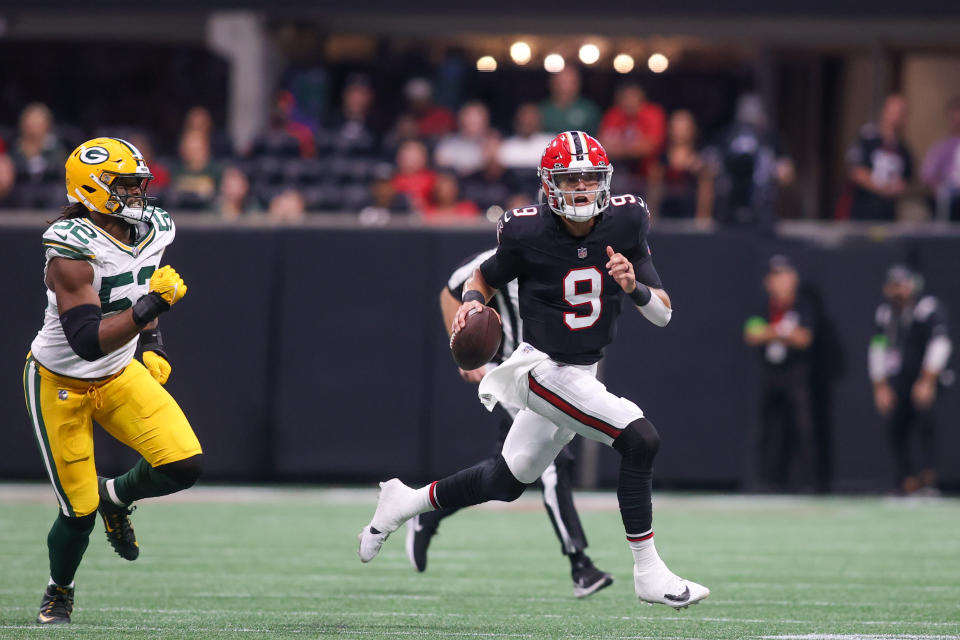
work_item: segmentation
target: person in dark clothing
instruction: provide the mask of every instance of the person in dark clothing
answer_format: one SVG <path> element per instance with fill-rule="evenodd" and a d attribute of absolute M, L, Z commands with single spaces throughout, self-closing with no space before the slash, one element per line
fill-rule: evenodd
<path fill-rule="evenodd" d="M 871 341 L 868 353 L 868 369 L 874 392 L 875 405 L 879 414 L 887 419 L 899 488 L 907 495 L 919 491 L 931 493 L 936 491 L 935 453 L 936 447 L 934 423 L 932 409 L 937 396 L 939 378 L 946 366 L 952 347 L 947 328 L 945 310 L 936 298 L 929 295 L 921 296 L 922 278 L 910 268 L 902 265 L 894 265 L 888 271 L 883 290 L 886 301 L 878 306 L 875 316 L 876 333 Z M 914 462 L 911 452 L 911 440 L 914 433 L 919 440 L 920 450 L 919 468 Z"/>
<path fill-rule="evenodd" d="M 799 294 L 799 278 L 796 270 L 786 257 L 778 255 L 770 259 L 768 272 L 764 279 L 769 301 L 766 316 L 755 315 L 746 322 L 743 338 L 748 345 L 761 348 L 763 359 L 760 428 L 756 451 L 759 488 L 778 491 L 792 489 L 809 490 L 813 488 L 815 450 L 809 380 L 810 361 L 809 352 L 813 339 L 814 312 L 808 300 Z M 791 465 L 794 472 L 795 480 L 791 480 Z"/>
<path fill-rule="evenodd" d="M 574 595 L 579 598 L 588 596 L 614 583 L 611 575 L 595 567 L 585 551 L 588 543 L 572 497 L 572 474 L 575 457 L 568 443 L 541 475 L 544 505 L 555 532 L 561 543 L 561 551 L 570 561 Z M 518 283 L 513 280 L 489 302 L 503 322 L 503 335 L 498 352 L 488 365 L 472 371 L 459 370 L 461 377 L 468 383 L 479 384 L 485 374 L 510 357 L 521 341 L 523 323 L 520 315 Z M 407 521 L 407 555 L 414 567 L 421 572 L 426 569 L 428 547 L 442 520 L 458 512 L 459 508 L 447 508 L 419 514 Z M 445 326 L 449 329 L 460 306 L 464 287 L 476 269 L 497 251 L 493 248 L 470 258 L 462 263 L 454 270 L 440 294 L 440 305 Z M 499 456 L 513 421 L 521 408 L 500 403 L 497 408 L 506 416 L 500 422 L 499 437 L 493 451 L 494 459 Z"/>
<path fill-rule="evenodd" d="M 871 220 L 894 221 L 896 217 L 896 206 L 898 198 L 906 192 L 907 184 L 913 176 L 913 162 L 911 153 L 904 142 L 902 132 L 906 119 L 906 101 L 900 94 L 892 94 L 886 98 L 878 123 L 867 123 L 861 128 L 858 138 L 847 152 L 850 180 L 854 186 L 850 215 L 853 220 Z"/>

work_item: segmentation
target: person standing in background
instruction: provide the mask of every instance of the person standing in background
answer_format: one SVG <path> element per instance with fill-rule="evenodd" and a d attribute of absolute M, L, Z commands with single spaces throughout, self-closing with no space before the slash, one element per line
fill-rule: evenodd
<path fill-rule="evenodd" d="M 615 96 L 615 104 L 606 111 L 600 124 L 600 135 L 606 142 L 606 147 L 613 163 L 626 169 L 632 183 L 626 186 L 625 190 L 632 190 L 644 186 L 657 159 L 663 151 L 667 136 L 667 124 L 665 112 L 661 106 L 647 100 L 643 88 L 635 82 L 628 82 L 618 87 Z"/>
<path fill-rule="evenodd" d="M 555 135 L 561 131 L 579 130 L 595 135 L 600 117 L 600 111 L 595 103 L 581 95 L 581 78 L 579 72 L 571 67 L 567 67 L 551 76 L 549 80 L 550 97 L 541 103 L 540 108 L 544 130 Z"/>
<path fill-rule="evenodd" d="M 960 96 L 956 96 L 947 103 L 948 136 L 938 141 L 926 154 L 921 171 L 923 181 L 935 194 L 935 218 L 942 220 L 960 221 Z"/>
<path fill-rule="evenodd" d="M 952 344 L 948 335 L 945 310 L 937 299 L 931 295 L 922 296 L 922 278 L 910 268 L 902 265 L 894 265 L 888 269 L 883 291 L 886 301 L 878 306 L 875 315 L 876 333 L 871 341 L 868 353 L 868 369 L 873 388 L 875 405 L 879 414 L 887 419 L 899 487 L 906 495 L 920 491 L 936 493 L 935 453 L 936 449 L 935 432 L 932 409 L 936 399 L 938 382 L 952 351 Z M 919 440 L 920 462 L 918 472 L 911 453 L 911 436 L 914 432 Z"/>
<path fill-rule="evenodd" d="M 799 277 L 795 268 L 785 256 L 777 255 L 770 259 L 768 272 L 763 281 L 769 299 L 766 317 L 758 315 L 750 318 L 744 328 L 744 339 L 747 345 L 761 348 L 763 356 L 763 371 L 759 437 L 757 443 L 757 466 L 760 489 L 778 491 L 793 489 L 808 490 L 813 488 L 815 449 L 809 382 L 809 352 L 813 339 L 813 309 L 799 292 Z M 791 466 L 794 461 L 797 480 L 791 482 Z"/>
<path fill-rule="evenodd" d="M 903 130 L 906 120 L 907 105 L 903 95 L 891 94 L 885 100 L 878 123 L 868 123 L 861 128 L 857 139 L 847 152 L 847 160 L 849 167 L 849 177 L 854 186 L 850 213 L 850 217 L 855 220 L 895 221 L 897 200 L 905 194 L 909 182 L 913 175 L 913 156 L 903 140 Z"/>

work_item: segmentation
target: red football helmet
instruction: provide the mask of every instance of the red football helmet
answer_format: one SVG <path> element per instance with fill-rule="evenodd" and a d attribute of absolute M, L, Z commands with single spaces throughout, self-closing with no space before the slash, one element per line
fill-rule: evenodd
<path fill-rule="evenodd" d="M 542 182 L 543 193 L 552 211 L 573 221 L 585 221 L 599 214 L 608 207 L 610 199 L 610 184 L 613 168 L 603 147 L 595 138 L 581 131 L 567 131 L 556 136 L 547 147 L 542 156 L 538 174 Z"/>

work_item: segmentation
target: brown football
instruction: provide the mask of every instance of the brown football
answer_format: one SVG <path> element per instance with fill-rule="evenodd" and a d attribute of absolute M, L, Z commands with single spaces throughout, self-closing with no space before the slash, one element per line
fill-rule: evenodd
<path fill-rule="evenodd" d="M 481 311 L 473 311 L 467 316 L 464 328 L 453 334 L 450 341 L 450 348 L 454 360 L 461 369 L 472 370 L 482 367 L 492 359 L 499 349 L 502 333 L 502 327 L 498 316 L 490 307 L 484 306 Z"/>

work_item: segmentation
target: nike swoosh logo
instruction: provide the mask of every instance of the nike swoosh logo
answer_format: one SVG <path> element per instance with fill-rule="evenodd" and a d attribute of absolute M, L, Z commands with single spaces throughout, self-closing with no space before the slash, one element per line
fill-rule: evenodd
<path fill-rule="evenodd" d="M 55 235 L 59 237 L 62 240 L 67 240 L 67 236 L 58 232 L 55 231 Z"/>
<path fill-rule="evenodd" d="M 682 594 L 677 595 L 665 594 L 664 597 L 668 601 L 680 603 L 687 601 L 690 597 L 690 593 L 689 586 L 687 586 Z"/>
<path fill-rule="evenodd" d="M 509 215 L 509 213 L 505 213 L 507 214 L 504 214 L 504 222 L 508 222 L 511 218 Z"/>

